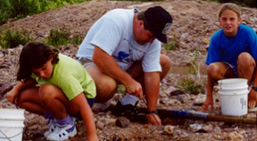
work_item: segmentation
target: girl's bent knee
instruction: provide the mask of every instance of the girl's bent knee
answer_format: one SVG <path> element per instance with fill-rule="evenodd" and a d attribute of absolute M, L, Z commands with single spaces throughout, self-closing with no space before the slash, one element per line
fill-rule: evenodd
<path fill-rule="evenodd" d="M 45 84 L 41 86 L 39 90 L 39 96 L 42 100 L 49 99 L 50 99 L 57 96 L 59 94 L 63 94 L 61 90 L 57 87 L 55 85 L 49 84 Z"/>

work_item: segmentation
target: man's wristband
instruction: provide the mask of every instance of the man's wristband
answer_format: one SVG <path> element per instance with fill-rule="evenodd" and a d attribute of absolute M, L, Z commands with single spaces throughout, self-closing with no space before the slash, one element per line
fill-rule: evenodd
<path fill-rule="evenodd" d="M 257 87 L 253 86 L 252 89 L 257 92 Z"/>
<path fill-rule="evenodd" d="M 158 115 L 158 114 L 157 110 L 151 110 L 153 111 L 148 111 L 147 114 L 154 114 Z"/>

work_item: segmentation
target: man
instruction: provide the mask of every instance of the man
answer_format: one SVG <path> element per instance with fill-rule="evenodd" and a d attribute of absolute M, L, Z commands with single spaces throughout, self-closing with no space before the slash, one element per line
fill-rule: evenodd
<path fill-rule="evenodd" d="M 167 41 L 166 34 L 172 23 L 172 18 L 169 13 L 159 6 L 152 7 L 143 12 L 139 12 L 137 9 L 115 9 L 108 12 L 99 19 L 89 30 L 78 51 L 77 56 L 94 80 L 97 88 L 97 93 L 96 102 L 104 102 L 112 98 L 116 91 L 117 84 L 122 84 L 125 86 L 127 94 L 122 101 L 118 103 L 113 111 L 114 115 L 123 115 L 128 116 L 132 114 L 139 99 L 143 99 L 143 93 L 145 95 L 149 111 L 148 118 L 148 123 L 156 125 L 160 125 L 161 121 L 156 111 L 156 106 L 158 98 L 160 81 L 166 76 L 171 66 L 171 61 L 166 55 L 160 55 L 161 47 L 161 42 L 166 43 Z"/>

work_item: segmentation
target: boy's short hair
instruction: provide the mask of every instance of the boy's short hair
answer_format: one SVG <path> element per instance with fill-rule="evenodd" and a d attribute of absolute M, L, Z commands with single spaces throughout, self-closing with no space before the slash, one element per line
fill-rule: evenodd
<path fill-rule="evenodd" d="M 226 10 L 231 10 L 235 12 L 237 15 L 239 19 L 241 16 L 241 9 L 239 8 L 240 7 L 235 4 L 231 3 L 224 3 L 221 7 L 218 13 L 218 19 L 221 15 L 223 11 L 224 12 Z"/>

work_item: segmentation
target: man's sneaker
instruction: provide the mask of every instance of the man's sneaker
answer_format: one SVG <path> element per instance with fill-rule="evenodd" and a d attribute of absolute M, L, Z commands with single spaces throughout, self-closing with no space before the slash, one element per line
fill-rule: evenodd
<path fill-rule="evenodd" d="M 54 131 L 56 124 L 56 120 L 54 119 L 48 119 L 48 125 L 47 125 L 49 130 L 44 133 L 45 138 L 46 137 Z"/>
<path fill-rule="evenodd" d="M 134 107 L 132 104 L 124 105 L 122 105 L 121 102 L 118 102 L 116 106 L 111 110 L 112 114 L 116 116 L 124 116 L 130 120 L 130 121 L 135 122 L 141 122 L 142 120 L 145 121 L 145 114 L 139 113 L 138 109 L 136 108 L 137 102 Z"/>

